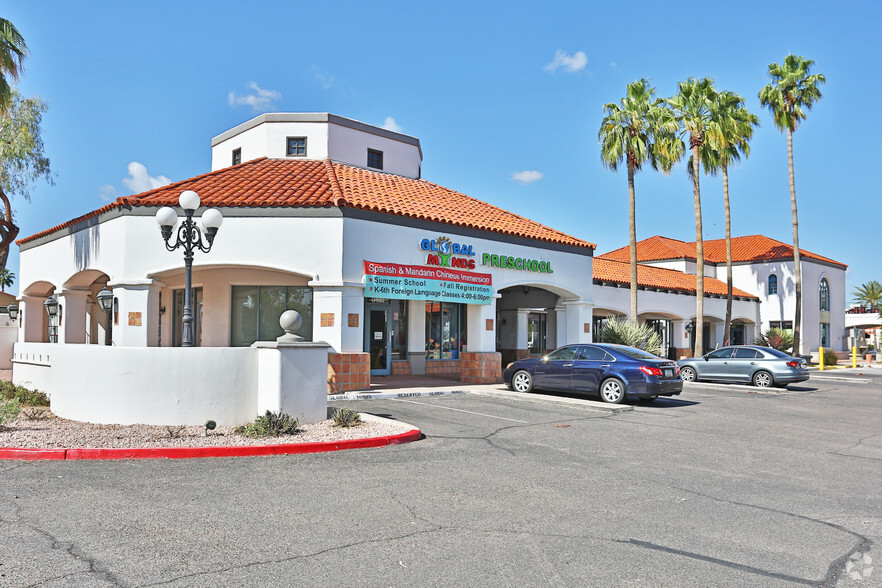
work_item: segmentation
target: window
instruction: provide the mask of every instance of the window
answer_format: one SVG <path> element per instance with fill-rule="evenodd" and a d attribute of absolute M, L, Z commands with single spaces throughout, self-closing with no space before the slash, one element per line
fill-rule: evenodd
<path fill-rule="evenodd" d="M 459 359 L 461 351 L 466 351 L 467 332 L 466 305 L 442 302 L 426 302 L 426 339 L 427 359 L 431 360 L 444 359 Z"/>
<path fill-rule="evenodd" d="M 736 348 L 733 357 L 737 359 L 752 359 L 761 358 L 760 354 L 756 350 L 749 348 Z"/>
<path fill-rule="evenodd" d="M 232 155 L 232 165 L 237 165 L 241 163 L 241 148 L 238 148 L 233 150 Z"/>
<path fill-rule="evenodd" d="M 271 341 L 284 334 L 279 322 L 280 315 L 286 310 L 297 310 L 302 316 L 302 326 L 296 333 L 308 341 L 312 341 L 312 289 L 308 287 L 278 286 L 233 286 L 231 300 L 231 346 L 249 346 L 257 340 Z"/>
<path fill-rule="evenodd" d="M 707 358 L 712 359 L 727 359 L 731 357 L 733 352 L 733 348 L 724 348 L 717 350 L 713 351 L 707 354 Z"/>
<path fill-rule="evenodd" d="M 830 327 L 830 323 L 820 323 L 820 347 L 829 347 L 830 345 L 829 339 Z"/>
<path fill-rule="evenodd" d="M 578 359 L 597 361 L 611 361 L 607 356 L 610 355 L 604 350 L 600 348 L 592 346 L 586 346 L 581 348 L 581 351 Z"/>
<path fill-rule="evenodd" d="M 778 282 L 776 274 L 771 274 L 768 279 L 768 295 L 773 295 L 778 293 Z"/>
<path fill-rule="evenodd" d="M 286 141 L 286 155 L 289 157 L 305 157 L 307 153 L 306 142 L 306 137 L 288 137 Z"/>
<path fill-rule="evenodd" d="M 367 152 L 367 167 L 382 170 L 383 168 L 383 152 L 378 150 L 368 149 Z"/>
<path fill-rule="evenodd" d="M 574 346 L 567 346 L 558 349 L 554 351 L 546 356 L 548 360 L 571 360 L 575 358 L 579 349 L 578 347 Z"/>
<path fill-rule="evenodd" d="M 829 290 L 829 286 L 827 280 L 824 278 L 821 279 L 819 290 L 819 309 L 822 311 L 830 311 Z"/>
<path fill-rule="evenodd" d="M 793 330 L 793 321 L 770 321 L 770 328 L 773 328 L 785 330 Z"/>

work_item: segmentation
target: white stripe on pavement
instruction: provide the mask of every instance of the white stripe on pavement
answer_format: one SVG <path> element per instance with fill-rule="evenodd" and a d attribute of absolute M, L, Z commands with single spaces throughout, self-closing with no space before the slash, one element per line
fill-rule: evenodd
<path fill-rule="evenodd" d="M 477 412 L 432 404 L 409 400 L 406 400 L 398 398 L 392 398 L 391 400 L 398 402 L 405 402 L 423 405 L 443 409 L 467 413 L 475 415 L 481 416 L 525 424 L 529 424 L 530 422 L 493 415 L 486 414 Z"/>

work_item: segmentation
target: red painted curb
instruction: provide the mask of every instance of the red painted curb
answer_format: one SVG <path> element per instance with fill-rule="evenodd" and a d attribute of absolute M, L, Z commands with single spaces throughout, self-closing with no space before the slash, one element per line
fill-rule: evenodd
<path fill-rule="evenodd" d="M 40 449 L 24 448 L 0 448 L 0 459 L 31 460 L 93 460 L 165 458 L 172 459 L 300 454 L 377 447 L 413 442 L 422 438 L 422 433 L 418 428 L 397 435 L 328 442 L 246 446 L 194 447 L 142 448 L 103 448 Z"/>

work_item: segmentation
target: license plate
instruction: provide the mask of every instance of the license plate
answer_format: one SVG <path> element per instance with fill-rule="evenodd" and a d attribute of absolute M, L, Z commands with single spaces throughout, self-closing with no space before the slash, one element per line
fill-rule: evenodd
<path fill-rule="evenodd" d="M 663 372 L 666 377 L 673 377 L 674 373 L 673 369 L 664 369 Z"/>

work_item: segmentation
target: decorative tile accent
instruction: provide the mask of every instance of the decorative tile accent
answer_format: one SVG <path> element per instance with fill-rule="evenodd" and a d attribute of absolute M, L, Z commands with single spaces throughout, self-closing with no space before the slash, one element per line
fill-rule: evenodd
<path fill-rule="evenodd" d="M 321 323 L 321 327 L 333 327 L 335 323 L 335 313 L 321 313 L 320 319 Z"/>
<path fill-rule="evenodd" d="M 348 315 L 348 327 L 358 327 L 359 325 L 359 314 L 355 313 L 351 313 L 349 314 Z"/>
<path fill-rule="evenodd" d="M 584 323 L 583 325 L 585 335 L 590 333 L 590 323 Z"/>
<path fill-rule="evenodd" d="M 142 312 L 128 312 L 128 326 L 142 326 Z"/>
<path fill-rule="evenodd" d="M 493 331 L 494 329 L 494 320 L 492 319 L 486 319 L 486 328 L 485 326 L 486 331 Z"/>

